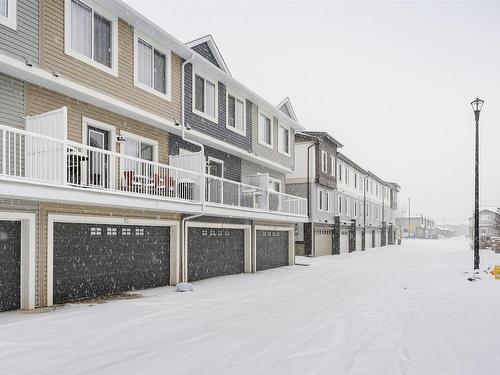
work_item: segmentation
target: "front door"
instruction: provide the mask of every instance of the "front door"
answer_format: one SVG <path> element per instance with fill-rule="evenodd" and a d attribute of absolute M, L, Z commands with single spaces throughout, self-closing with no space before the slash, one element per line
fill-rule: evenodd
<path fill-rule="evenodd" d="M 215 178 L 210 178 L 210 176 L 207 180 L 207 201 L 214 203 L 224 203 L 223 192 L 224 187 L 222 180 Z M 207 160 L 207 175 L 222 178 L 223 176 L 223 162 L 218 160 L 212 159 Z"/>
<path fill-rule="evenodd" d="M 89 184 L 94 187 L 98 187 L 107 188 L 109 185 L 109 155 L 108 155 L 97 150 L 91 150 L 89 153 Z M 109 150 L 109 132 L 98 128 L 88 126 L 88 133 L 87 137 L 89 146 L 103 150 Z"/>

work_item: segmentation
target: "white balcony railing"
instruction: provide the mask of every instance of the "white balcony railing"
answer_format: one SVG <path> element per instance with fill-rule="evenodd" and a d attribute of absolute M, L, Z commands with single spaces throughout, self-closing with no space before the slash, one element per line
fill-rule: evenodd
<path fill-rule="evenodd" d="M 110 192 L 139 195 L 155 199 L 174 199 L 201 203 L 204 197 L 208 205 L 220 205 L 301 216 L 307 216 L 307 206 L 306 199 L 272 191 L 222 178 L 206 175 L 205 186 L 205 197 L 200 193 L 202 174 L 189 170 L 136 158 L 122 154 L 101 149 L 66 140 L 59 139 L 15 128 L 0 125 L 0 176 L 53 185 L 57 185 Z"/>

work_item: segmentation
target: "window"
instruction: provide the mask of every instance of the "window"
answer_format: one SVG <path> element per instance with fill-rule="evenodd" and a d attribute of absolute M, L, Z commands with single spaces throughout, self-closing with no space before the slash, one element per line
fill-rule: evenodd
<path fill-rule="evenodd" d="M 333 155 L 330 155 L 330 164 L 331 162 L 330 169 L 330 174 L 333 176 L 335 176 L 335 160 Z"/>
<path fill-rule="evenodd" d="M 216 111 L 217 113 L 217 94 L 216 89 L 217 85 L 215 80 L 212 80 L 198 73 L 194 73 L 194 104 L 193 111 L 198 114 L 214 122 L 217 122 Z"/>
<path fill-rule="evenodd" d="M 226 127 L 239 133 L 245 136 L 245 103 L 244 99 L 239 98 L 233 95 L 228 93 L 227 96 L 227 120 Z"/>
<path fill-rule="evenodd" d="M 272 122 L 271 118 L 268 117 L 261 113 L 260 115 L 259 113 L 258 129 L 259 143 L 263 144 L 271 148 L 273 147 L 272 144 Z"/>
<path fill-rule="evenodd" d="M 286 128 L 280 125 L 278 127 L 278 148 L 279 152 L 283 154 L 288 155 L 290 154 L 290 134 L 289 129 Z"/>
<path fill-rule="evenodd" d="M 121 146 L 121 150 L 122 154 L 138 159 L 140 159 L 152 162 L 157 161 L 158 142 L 127 132 L 121 131 L 120 134 L 125 138 L 125 142 Z M 125 159 L 123 162 L 124 170 L 128 170 L 133 171 L 137 174 L 145 176 L 152 176 L 153 165 L 129 159 Z"/>
<path fill-rule="evenodd" d="M 268 182 L 268 186 L 270 190 L 278 192 L 282 191 L 281 190 L 281 180 L 280 180 L 273 178 L 270 177 Z"/>
<path fill-rule="evenodd" d="M 135 72 L 134 81 L 135 85 L 147 91 L 160 96 L 170 101 L 170 51 L 160 48 L 151 41 L 142 36 L 135 35 L 134 64 Z"/>
<path fill-rule="evenodd" d="M 128 228 L 123 227 L 121 232 L 122 236 L 128 236 L 132 235 L 132 229 L 127 227 Z"/>
<path fill-rule="evenodd" d="M 345 168 L 345 184 L 348 185 L 349 183 L 349 170 L 347 166 Z"/>
<path fill-rule="evenodd" d="M 342 212 L 342 198 L 340 195 L 338 198 L 338 213 L 341 214 Z"/>
<path fill-rule="evenodd" d="M 16 12 L 17 0 L 0 0 L 0 23 L 6 26 L 15 30 L 17 26 L 16 16 Z"/>
<path fill-rule="evenodd" d="M 331 212 L 331 199 L 330 199 L 331 197 L 329 192 L 326 192 L 325 197 L 325 203 L 326 211 Z"/>
<path fill-rule="evenodd" d="M 358 203 L 356 200 L 354 203 L 354 217 L 357 217 L 358 213 Z"/>
<path fill-rule="evenodd" d="M 354 186 L 356 190 L 358 186 L 358 177 L 357 173 L 354 173 Z"/>
<path fill-rule="evenodd" d="M 90 235 L 93 236 L 100 236 L 102 232 L 102 229 L 99 227 L 91 227 L 90 231 Z"/>
<path fill-rule="evenodd" d="M 323 211 L 324 210 L 323 199 L 324 199 L 323 196 L 324 194 L 322 190 L 318 190 L 318 209 L 319 211 Z"/>
<path fill-rule="evenodd" d="M 338 175 L 339 181 L 342 181 L 342 166 L 340 163 L 338 166 Z"/>
<path fill-rule="evenodd" d="M 77 0 L 66 0 L 66 10 L 65 45 L 66 53 L 74 57 L 84 61 L 100 69 L 111 73 L 117 76 L 117 18 L 106 15 L 104 11 L 96 9 L 90 5 L 90 2 Z"/>
<path fill-rule="evenodd" d="M 321 154 L 321 171 L 327 173 L 328 167 L 327 169 L 328 154 L 324 151 L 322 149 Z"/>
<path fill-rule="evenodd" d="M 115 227 L 107 227 L 106 231 L 108 236 L 116 236 L 117 234 L 117 228 Z"/>

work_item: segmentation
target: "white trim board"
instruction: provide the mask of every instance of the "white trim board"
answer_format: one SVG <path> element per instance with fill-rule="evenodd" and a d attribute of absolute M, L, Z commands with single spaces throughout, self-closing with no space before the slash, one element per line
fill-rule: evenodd
<path fill-rule="evenodd" d="M 92 216 L 61 214 L 48 214 L 47 231 L 47 287 L 46 291 L 47 295 L 47 306 L 53 306 L 53 234 L 55 222 L 74 223 L 101 224 L 116 225 L 133 225 L 156 226 L 161 226 L 170 227 L 170 276 L 169 285 L 174 285 L 178 283 L 179 268 L 180 260 L 180 222 L 175 220 L 167 220 L 140 218 L 114 217 L 108 216 Z"/>
<path fill-rule="evenodd" d="M 21 221 L 21 268 L 20 293 L 21 297 L 20 302 L 20 306 L 22 310 L 35 309 L 36 274 L 36 215 L 33 213 L 29 213 L 10 211 L 0 211 L 0 221 Z"/>

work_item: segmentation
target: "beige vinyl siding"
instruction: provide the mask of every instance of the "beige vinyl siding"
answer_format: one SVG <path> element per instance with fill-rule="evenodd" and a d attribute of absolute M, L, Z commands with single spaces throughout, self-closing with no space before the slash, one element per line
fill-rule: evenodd
<path fill-rule="evenodd" d="M 50 71 L 54 70 L 61 76 L 102 92 L 133 105 L 170 120 L 180 120 L 181 72 L 181 58 L 173 52 L 171 58 L 171 102 L 134 86 L 134 28 L 119 18 L 118 27 L 118 78 L 64 53 L 64 0 L 53 0 L 42 2 L 42 31 L 43 35 L 41 61 L 41 66 L 46 70 Z"/>
<path fill-rule="evenodd" d="M 85 206 L 49 203 L 42 203 L 40 206 L 40 216 L 39 220 L 40 226 L 40 249 L 44 249 L 39 254 L 37 269 L 39 269 L 39 275 L 37 287 L 37 293 L 40 297 L 39 300 L 42 307 L 47 305 L 47 252 L 48 246 L 47 242 L 48 226 L 48 214 L 58 214 L 88 216 L 115 217 L 124 217 L 138 219 L 173 220 L 180 220 L 180 214 L 168 213 L 149 212 L 138 210 L 123 209 L 104 207 Z"/>
<path fill-rule="evenodd" d="M 66 106 L 68 109 L 68 122 L 67 129 L 68 139 L 80 143 L 82 142 L 82 117 L 93 119 L 116 127 L 117 131 L 122 130 L 154 140 L 158 142 L 158 161 L 161 163 L 167 163 L 168 159 L 168 134 L 167 132 L 151 126 L 100 108 L 34 85 L 27 84 L 26 94 L 27 96 L 27 114 L 31 116 L 46 112 Z M 120 152 L 119 143 L 117 146 L 117 152 Z"/>
<path fill-rule="evenodd" d="M 289 129 L 290 133 L 290 156 L 286 156 L 278 151 L 278 118 L 272 117 L 273 148 L 271 149 L 263 144 L 259 143 L 258 130 L 258 124 L 259 108 L 254 104 L 252 104 L 252 114 L 251 118 L 252 122 L 252 144 L 253 150 L 257 156 L 263 157 L 288 168 L 293 168 L 294 146 L 294 140 L 295 134 L 293 129 Z"/>

